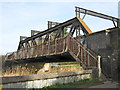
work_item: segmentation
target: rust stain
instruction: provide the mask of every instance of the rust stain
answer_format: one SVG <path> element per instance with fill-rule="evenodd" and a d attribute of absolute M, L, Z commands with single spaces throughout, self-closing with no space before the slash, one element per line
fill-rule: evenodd
<path fill-rule="evenodd" d="M 92 32 L 90 29 L 81 18 L 77 17 L 77 18 L 87 31 L 90 35 Z"/>

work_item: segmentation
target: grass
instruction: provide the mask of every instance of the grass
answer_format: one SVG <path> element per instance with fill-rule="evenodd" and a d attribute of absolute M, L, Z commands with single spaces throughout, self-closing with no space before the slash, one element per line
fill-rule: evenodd
<path fill-rule="evenodd" d="M 76 62 L 59 62 L 58 65 L 72 65 L 70 64 L 74 65 L 72 64 L 79 64 Z"/>
<path fill-rule="evenodd" d="M 66 67 L 82 67 L 79 65 L 72 65 L 70 66 L 63 66 Z"/>
<path fill-rule="evenodd" d="M 11 67 L 7 67 L 4 69 L 3 69 L 1 74 L 0 75 L 0 76 L 4 77 L 5 76 L 18 76 L 25 75 L 38 74 L 42 73 L 42 72 L 38 73 L 38 72 L 40 69 L 41 68 L 37 68 L 35 65 L 29 64 L 25 64 L 21 65 L 23 64 L 17 64 L 19 65 L 15 65 Z M 66 63 L 62 63 L 65 65 L 58 65 L 57 67 L 53 66 L 51 68 L 48 72 L 43 72 L 44 73 L 52 73 L 63 72 L 72 71 L 83 70 L 83 69 L 80 65 L 76 64 L 78 65 L 74 64 L 66 65 Z"/>
<path fill-rule="evenodd" d="M 25 66 L 22 66 L 18 65 L 11 68 L 8 68 L 4 70 L 3 68 L 2 73 L 1 77 L 2 76 L 14 76 L 25 75 L 36 74 L 37 69 L 33 66 L 32 67 L 31 69 L 30 69 Z"/>
<path fill-rule="evenodd" d="M 58 84 L 45 87 L 44 87 L 40 89 L 30 89 L 33 90 L 46 90 L 52 88 L 88 88 L 86 87 L 98 84 L 101 84 L 103 82 L 98 80 L 99 79 L 95 79 L 89 78 L 91 79 L 86 79 L 75 82 L 63 84 Z"/>

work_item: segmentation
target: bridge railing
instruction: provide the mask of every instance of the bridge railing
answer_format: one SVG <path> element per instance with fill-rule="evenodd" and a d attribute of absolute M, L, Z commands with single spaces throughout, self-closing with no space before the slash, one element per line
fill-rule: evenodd
<path fill-rule="evenodd" d="M 24 59 L 37 57 L 51 55 L 59 54 L 69 51 L 67 50 L 71 51 L 74 56 L 79 59 L 82 65 L 87 68 L 88 67 L 97 67 L 97 57 L 94 53 L 84 46 L 76 39 L 69 34 L 67 36 L 53 40 L 50 40 L 49 42 L 41 44 L 42 45 L 37 45 L 27 48 L 22 49 L 15 52 L 13 52 L 13 54 L 7 59 L 15 60 L 20 59 Z"/>
<path fill-rule="evenodd" d="M 69 35 L 67 40 L 69 40 L 67 42 L 68 48 L 71 52 L 72 50 L 72 52 L 76 57 L 77 58 L 79 59 L 81 64 L 86 68 L 88 68 L 97 67 L 98 63 L 98 57 L 97 59 L 98 56 L 89 49 L 82 44 L 79 42 L 81 41 L 79 41 L 75 38 L 70 35 Z"/>
<path fill-rule="evenodd" d="M 43 56 L 50 55 L 59 54 L 65 51 L 66 47 L 66 42 L 67 36 L 65 37 L 59 38 L 54 40 L 50 40 L 49 42 L 41 44 L 42 45 L 36 45 L 31 47 L 25 48 L 22 49 L 14 52 L 9 56 L 8 57 L 7 59 L 12 60 L 22 59 L 31 58 Z"/>

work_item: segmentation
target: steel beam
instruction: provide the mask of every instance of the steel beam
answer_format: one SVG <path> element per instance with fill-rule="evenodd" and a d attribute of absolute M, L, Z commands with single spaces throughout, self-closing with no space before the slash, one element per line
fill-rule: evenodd
<path fill-rule="evenodd" d="M 36 35 L 36 34 L 41 32 L 42 31 L 35 30 L 31 30 L 31 36 Z"/>
<path fill-rule="evenodd" d="M 118 18 L 104 14 L 100 13 L 90 10 L 78 7 L 74 7 L 77 8 L 75 10 L 76 14 L 79 13 L 87 14 L 90 15 L 101 18 L 113 21 L 113 20 L 118 23 L 120 22 L 119 19 L 120 18 Z M 76 16 L 78 16 L 77 14 Z"/>
<path fill-rule="evenodd" d="M 55 36 L 55 39 L 61 37 L 61 35 L 63 28 L 59 28 Z"/>
<path fill-rule="evenodd" d="M 20 41 L 24 40 L 29 37 L 25 36 L 20 36 Z"/>
<path fill-rule="evenodd" d="M 49 37 L 49 32 L 45 37 L 44 42 L 48 41 Z"/>
<path fill-rule="evenodd" d="M 58 22 L 48 21 L 48 29 L 52 27 L 53 27 L 54 24 L 55 26 L 59 24 Z"/>
<path fill-rule="evenodd" d="M 44 31 L 37 33 L 37 34 L 27 38 L 24 40 L 20 41 L 18 48 L 18 51 L 21 47 L 21 45 L 22 45 L 26 42 L 28 42 L 32 40 L 36 40 L 34 39 L 39 38 L 45 35 L 46 35 L 45 41 L 49 40 L 48 39 L 47 33 L 48 34 L 49 34 L 53 32 L 58 31 L 58 34 L 56 34 L 58 38 L 60 35 L 61 37 L 62 31 L 65 27 L 70 27 L 71 28 L 70 33 L 73 34 L 75 30 L 74 28 L 77 27 L 81 27 L 85 34 L 88 34 L 88 31 L 83 23 L 84 22 L 77 17 L 74 18 L 69 20 L 65 22 L 61 23 L 60 24 L 50 28 Z M 59 31 L 60 29 L 60 33 Z"/>
<path fill-rule="evenodd" d="M 18 47 L 18 51 L 20 48 L 20 44 L 27 42 L 34 39 L 42 36 L 48 33 L 50 33 L 54 31 L 58 31 L 56 30 L 62 27 L 65 27 L 70 25 L 76 21 L 78 21 L 76 17 L 74 18 L 69 20 L 65 22 L 61 23 L 58 25 L 56 25 L 56 26 L 41 32 L 37 34 L 27 38 L 24 40 L 20 41 L 20 43 Z"/>

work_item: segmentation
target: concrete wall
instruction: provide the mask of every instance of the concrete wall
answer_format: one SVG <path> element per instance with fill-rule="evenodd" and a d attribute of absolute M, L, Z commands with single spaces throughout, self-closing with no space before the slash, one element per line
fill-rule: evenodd
<path fill-rule="evenodd" d="M 109 29 L 98 32 L 92 34 L 87 36 L 85 39 L 87 43 L 87 47 L 89 48 L 97 54 L 101 56 L 102 56 L 102 60 L 101 64 L 102 62 L 101 68 L 102 66 L 102 71 L 106 76 L 111 78 L 112 77 L 114 79 L 118 79 L 118 54 L 120 50 L 118 44 L 118 43 L 120 40 L 118 40 L 120 36 L 120 28 L 112 28 L 110 29 Z"/>
<path fill-rule="evenodd" d="M 21 76 L 7 77 L 3 77 L 2 80 L 2 88 L 41 88 L 47 86 L 53 85 L 57 83 L 62 83 L 60 84 L 66 83 L 78 81 L 84 79 L 92 78 L 91 77 L 92 72 L 91 70 L 88 70 L 84 71 L 77 71 L 65 72 L 55 73 L 41 74 L 35 75 Z"/>

